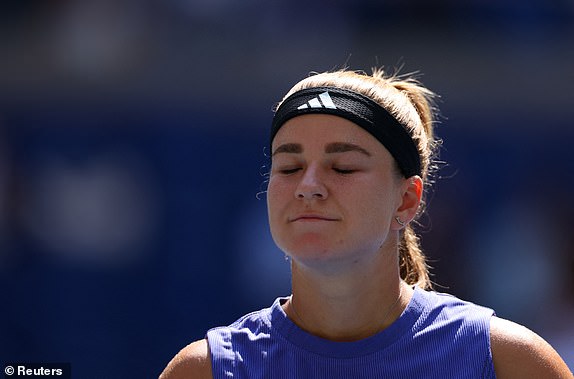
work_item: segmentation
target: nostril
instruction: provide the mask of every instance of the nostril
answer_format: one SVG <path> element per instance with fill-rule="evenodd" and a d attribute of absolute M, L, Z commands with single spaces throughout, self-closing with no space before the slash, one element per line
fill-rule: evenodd
<path fill-rule="evenodd" d="M 314 190 L 306 191 L 298 191 L 296 194 L 296 198 L 301 199 L 322 199 L 326 198 L 326 193 L 325 193 L 318 189 Z"/>

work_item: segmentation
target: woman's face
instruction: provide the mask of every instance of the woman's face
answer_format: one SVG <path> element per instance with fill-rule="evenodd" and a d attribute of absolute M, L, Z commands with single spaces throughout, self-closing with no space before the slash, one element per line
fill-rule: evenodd
<path fill-rule="evenodd" d="M 392 157 L 382 144 L 367 132 L 352 122 L 336 116 L 320 114 L 299 116 L 287 121 L 277 133 L 272 146 L 272 166 L 267 197 L 270 226 L 273 237 L 278 246 L 295 260 L 309 264 L 333 262 L 357 262 L 362 256 L 376 253 L 386 244 L 397 210 L 401 207 L 406 181 L 397 174 Z"/>

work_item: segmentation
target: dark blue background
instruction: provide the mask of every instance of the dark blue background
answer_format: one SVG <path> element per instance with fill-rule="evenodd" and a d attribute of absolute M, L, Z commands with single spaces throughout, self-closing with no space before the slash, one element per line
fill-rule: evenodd
<path fill-rule="evenodd" d="M 272 107 L 293 83 L 310 73 L 344 66 L 369 71 L 371 66 L 403 67 L 401 72 L 422 71 L 421 81 L 442 96 L 437 103 L 443 112 L 436 129 L 443 140 L 441 169 L 419 230 L 432 266 L 437 289 L 495 308 L 498 314 L 528 325 L 553 344 L 573 368 L 574 362 L 574 238 L 572 232 L 574 161 L 572 154 L 574 103 L 571 92 L 574 87 L 574 5 L 565 1 L 510 1 L 498 2 L 437 2 L 432 7 L 423 2 L 294 2 L 283 5 L 253 1 L 240 5 L 228 1 L 112 2 L 7 2 L 3 7 L 0 94 L 0 361 L 71 362 L 74 378 L 155 378 L 178 350 L 214 326 L 228 324 L 246 312 L 269 305 L 276 296 L 289 294 L 289 264 L 271 241 L 266 221 L 265 191 L 266 147 Z"/>

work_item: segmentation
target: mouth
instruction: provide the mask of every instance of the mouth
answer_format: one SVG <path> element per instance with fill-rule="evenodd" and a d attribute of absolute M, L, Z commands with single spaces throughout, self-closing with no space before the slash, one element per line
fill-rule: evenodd
<path fill-rule="evenodd" d="M 328 221 L 338 221 L 338 219 L 333 217 L 326 216 L 313 214 L 305 214 L 303 215 L 299 215 L 288 220 L 291 222 L 309 222 Z"/>

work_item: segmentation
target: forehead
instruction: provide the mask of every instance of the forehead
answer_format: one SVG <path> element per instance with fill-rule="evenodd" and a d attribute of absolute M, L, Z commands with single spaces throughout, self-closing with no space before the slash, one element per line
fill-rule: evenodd
<path fill-rule="evenodd" d="M 273 141 L 273 149 L 280 145 L 287 143 L 296 143 L 308 148 L 318 147 L 322 149 L 325 144 L 336 142 L 342 142 L 354 144 L 371 149 L 384 148 L 372 135 L 354 123 L 344 118 L 332 115 L 322 114 L 309 114 L 295 117 L 287 121 L 278 131 Z"/>

